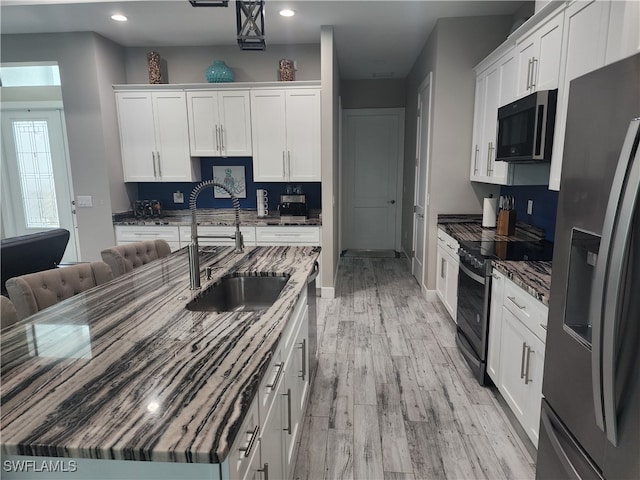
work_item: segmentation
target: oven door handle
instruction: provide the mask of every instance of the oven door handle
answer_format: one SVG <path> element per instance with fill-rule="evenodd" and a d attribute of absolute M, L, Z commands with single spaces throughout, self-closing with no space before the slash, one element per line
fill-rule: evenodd
<path fill-rule="evenodd" d="M 470 270 L 461 263 L 459 265 L 460 270 L 473 280 L 483 285 L 486 283 L 486 278 L 475 273 Z"/>

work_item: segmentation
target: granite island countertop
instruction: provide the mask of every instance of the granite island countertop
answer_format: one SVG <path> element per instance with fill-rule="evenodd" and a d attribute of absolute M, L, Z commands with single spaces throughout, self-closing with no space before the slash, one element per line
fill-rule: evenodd
<path fill-rule="evenodd" d="M 1 445 L 3 454 L 188 463 L 219 463 L 224 461 L 274 351 L 312 270 L 320 251 L 319 247 L 264 247 L 246 248 L 244 253 L 233 255 L 231 246 L 201 253 L 201 268 L 213 267 L 212 280 L 203 280 L 203 290 L 228 274 L 290 274 L 289 280 L 273 305 L 263 312 L 191 312 L 184 306 L 199 293 L 189 290 L 188 252 L 183 249 L 35 314 L 2 332 L 2 348 Z"/>
<path fill-rule="evenodd" d="M 276 213 L 271 213 L 265 217 L 258 217 L 256 210 L 248 210 L 240 209 L 240 225 L 262 226 L 273 225 L 322 226 L 321 212 L 312 209 L 307 219 L 296 219 L 281 217 Z M 164 211 L 162 216 L 157 218 L 136 218 L 131 214 L 114 214 L 113 225 L 162 225 L 191 226 L 191 212 L 187 209 L 181 210 L 170 210 Z M 214 209 L 198 208 L 197 213 L 198 225 L 231 226 L 235 225 L 235 212 L 233 208 Z"/>

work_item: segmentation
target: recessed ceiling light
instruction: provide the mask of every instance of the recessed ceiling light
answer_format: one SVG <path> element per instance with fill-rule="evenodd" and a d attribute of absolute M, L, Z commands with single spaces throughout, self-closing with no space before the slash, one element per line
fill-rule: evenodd
<path fill-rule="evenodd" d="M 119 14 L 115 14 L 111 16 L 111 19 L 121 22 L 127 21 L 127 17 L 123 15 Z"/>
<path fill-rule="evenodd" d="M 282 16 L 287 17 L 291 17 L 295 15 L 295 13 L 293 10 L 289 9 L 284 9 L 279 12 L 279 14 Z"/>

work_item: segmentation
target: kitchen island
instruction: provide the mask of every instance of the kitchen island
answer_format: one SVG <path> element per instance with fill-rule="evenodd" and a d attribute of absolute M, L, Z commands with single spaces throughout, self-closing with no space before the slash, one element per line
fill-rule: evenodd
<path fill-rule="evenodd" d="M 201 253 L 201 268 L 212 267 L 211 280 L 203 280 L 202 291 L 229 275 L 290 275 L 275 303 L 264 311 L 228 312 L 194 312 L 184 307 L 201 292 L 189 290 L 188 256 L 186 248 L 139 268 L 108 283 L 75 296 L 22 321 L 2 333 L 2 432 L 3 478 L 27 478 L 7 469 L 7 459 L 34 458 L 58 458 L 78 460 L 76 478 L 122 478 L 103 469 L 140 468 L 140 464 L 159 462 L 166 474 L 154 478 L 173 478 L 180 471 L 180 478 L 217 478 L 221 470 L 216 466 L 225 460 L 297 304 L 306 293 L 307 280 L 321 249 L 314 247 L 268 247 L 246 248 L 243 254 L 234 254 L 229 246 Z M 142 478 L 144 472 L 130 470 L 130 478 Z M 99 471 L 81 471 L 81 467 Z"/>

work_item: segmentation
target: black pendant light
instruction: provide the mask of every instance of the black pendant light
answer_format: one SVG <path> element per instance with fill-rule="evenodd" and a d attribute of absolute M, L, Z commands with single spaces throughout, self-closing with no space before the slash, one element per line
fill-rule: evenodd
<path fill-rule="evenodd" d="M 265 38 L 264 17 L 264 0 L 255 1 L 249 0 L 236 0 L 237 41 L 241 50 L 265 50 L 266 46 Z"/>

